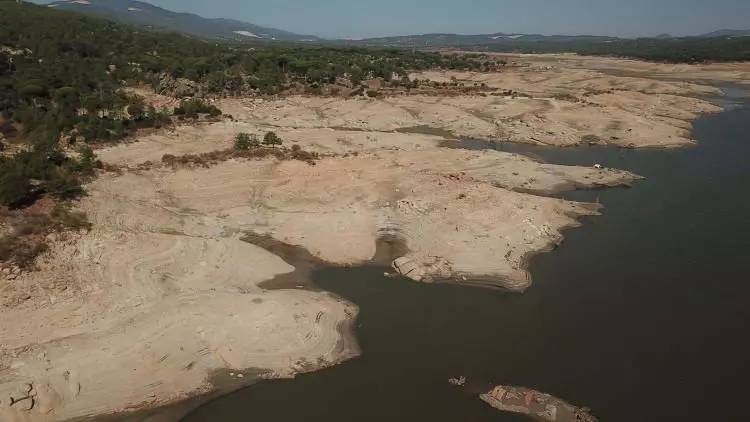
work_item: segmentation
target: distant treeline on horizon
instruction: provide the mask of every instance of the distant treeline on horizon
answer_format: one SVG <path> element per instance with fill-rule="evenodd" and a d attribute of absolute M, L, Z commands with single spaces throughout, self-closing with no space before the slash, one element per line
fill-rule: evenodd
<path fill-rule="evenodd" d="M 520 53 L 574 53 L 584 55 L 607 56 L 614 56 L 675 63 L 695 63 L 715 61 L 750 61 L 750 37 L 718 37 L 716 38 L 684 38 L 662 39 L 650 38 L 604 42 L 571 42 L 562 44 L 557 42 L 533 42 L 504 45 L 475 46 L 471 49 L 495 52 Z"/>

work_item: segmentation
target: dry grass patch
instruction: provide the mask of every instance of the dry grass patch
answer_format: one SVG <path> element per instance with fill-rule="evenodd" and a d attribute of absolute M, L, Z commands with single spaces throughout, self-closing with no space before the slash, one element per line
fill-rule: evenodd
<path fill-rule="evenodd" d="M 7 264 L 4 266 L 16 266 L 26 269 L 32 267 L 35 259 L 49 248 L 47 244 L 52 238 L 54 234 L 69 231 L 88 230 L 91 226 L 84 213 L 70 210 L 70 204 L 58 203 L 45 208 L 19 211 L 13 211 L 3 208 L 0 214 L 4 233 L 0 237 L 0 264 Z"/>

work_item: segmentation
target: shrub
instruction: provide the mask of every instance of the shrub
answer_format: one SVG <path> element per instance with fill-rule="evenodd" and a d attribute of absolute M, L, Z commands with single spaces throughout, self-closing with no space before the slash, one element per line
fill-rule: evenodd
<path fill-rule="evenodd" d="M 14 219 L 10 213 L 6 217 L 11 221 L 9 234 L 0 237 L 0 261 L 13 261 L 19 266 L 23 268 L 31 266 L 36 257 L 47 250 L 46 235 L 56 231 L 61 232 L 69 230 L 88 230 L 91 226 L 84 213 L 71 211 L 66 205 L 57 204 L 49 214 L 31 214 L 27 215 L 21 214 Z"/>
<path fill-rule="evenodd" d="M 187 100 L 182 100 L 179 106 L 175 108 L 174 113 L 175 115 L 193 118 L 197 118 L 199 114 L 207 114 L 213 117 L 221 115 L 221 111 L 216 106 L 207 103 L 200 99 L 191 99 Z"/>
<path fill-rule="evenodd" d="M 49 217 L 43 214 L 34 214 L 25 218 L 19 223 L 13 225 L 12 231 L 14 236 L 26 236 L 44 233 L 51 225 L 51 221 Z"/>
<path fill-rule="evenodd" d="M 8 261 L 13 260 L 20 267 L 25 268 L 30 266 L 36 257 L 48 249 L 47 245 L 38 240 L 30 240 L 15 236 L 4 236 L 0 238 L 0 261 Z"/>
<path fill-rule="evenodd" d="M 104 167 L 88 146 L 82 146 L 79 158 L 67 157 L 57 146 L 37 145 L 31 150 L 22 151 L 10 157 L 0 157 L 0 204 L 13 208 L 31 204 L 41 195 L 46 192 L 61 199 L 71 199 L 83 195 L 84 191 L 81 185 L 80 177 L 88 178 L 94 175 L 94 169 Z"/>
<path fill-rule="evenodd" d="M 553 93 L 552 98 L 563 101 L 574 102 L 578 102 L 579 100 L 578 98 L 573 95 L 569 93 Z"/>
<path fill-rule="evenodd" d="M 132 103 L 127 106 L 127 111 L 131 118 L 136 121 L 140 121 L 147 118 L 147 108 L 143 100 L 139 97 L 134 97 L 131 99 Z"/>
<path fill-rule="evenodd" d="M 70 168 L 71 170 L 84 176 L 93 176 L 95 172 L 95 169 L 100 169 L 103 167 L 103 163 L 99 161 L 91 148 L 84 144 L 79 150 L 80 156 L 76 159 L 70 159 Z"/>
<path fill-rule="evenodd" d="M 301 149 L 298 145 L 294 145 L 291 150 L 291 158 L 296 160 L 303 161 L 311 165 L 316 165 L 315 160 L 319 158 L 317 153 L 312 152 L 312 153 Z"/>
<path fill-rule="evenodd" d="M 45 88 L 40 85 L 31 84 L 20 87 L 19 94 L 23 97 L 29 98 L 46 96 L 47 92 Z"/>
<path fill-rule="evenodd" d="M 53 222 L 58 230 L 79 230 L 83 229 L 88 230 L 91 228 L 91 224 L 88 220 L 86 214 L 82 212 L 71 211 L 68 206 L 61 204 L 56 204 L 50 214 Z"/>
<path fill-rule="evenodd" d="M 61 168 L 52 168 L 50 172 L 49 179 L 43 183 L 45 191 L 58 197 L 63 200 L 76 198 L 81 196 L 85 193 L 77 177 L 73 174 Z"/>
<path fill-rule="evenodd" d="M 31 189 L 31 182 L 28 176 L 24 173 L 22 169 L 17 166 L 0 166 L 0 204 L 11 207 L 17 206 L 28 200 Z"/>

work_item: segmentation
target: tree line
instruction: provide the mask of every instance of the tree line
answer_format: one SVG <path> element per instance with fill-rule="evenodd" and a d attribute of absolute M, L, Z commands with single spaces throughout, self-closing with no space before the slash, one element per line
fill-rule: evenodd
<path fill-rule="evenodd" d="M 711 38 L 688 37 L 664 39 L 652 38 L 629 39 L 631 40 L 591 41 L 553 42 L 549 41 L 525 42 L 521 41 L 510 44 L 486 45 L 473 46 L 473 50 L 514 53 L 563 53 L 570 52 L 585 55 L 622 57 L 669 63 L 689 63 L 743 61 L 750 61 L 750 37 L 717 37 Z"/>

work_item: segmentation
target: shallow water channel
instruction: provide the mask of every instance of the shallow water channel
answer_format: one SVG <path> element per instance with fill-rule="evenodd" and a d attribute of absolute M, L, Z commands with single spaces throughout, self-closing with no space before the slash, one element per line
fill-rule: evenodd
<path fill-rule="evenodd" d="M 183 419 L 188 422 L 207 421 L 503 421 L 527 420 L 520 416 L 500 413 L 480 401 L 477 395 L 496 383 L 532 387 L 588 408 L 603 421 L 748 421 L 746 406 L 750 372 L 750 156 L 750 102 L 738 89 L 728 89 L 727 111 L 696 120 L 694 134 L 699 146 L 676 150 L 625 150 L 597 147 L 563 149 L 500 144 L 495 148 L 532 155 L 552 163 L 606 166 L 627 169 L 646 177 L 632 188 L 567 192 L 564 198 L 603 203 L 604 215 L 585 219 L 585 226 L 567 231 L 563 247 L 532 259 L 533 287 L 523 295 L 451 285 L 426 285 L 383 277 L 384 267 L 334 268 L 313 273 L 315 283 L 358 304 L 362 310 L 356 330 L 364 355 L 341 365 L 291 380 L 266 381 L 205 404 Z M 448 384 L 448 377 L 467 376 L 468 382 L 464 389 Z M 486 143 L 464 142 L 460 147 L 490 147 Z"/>

